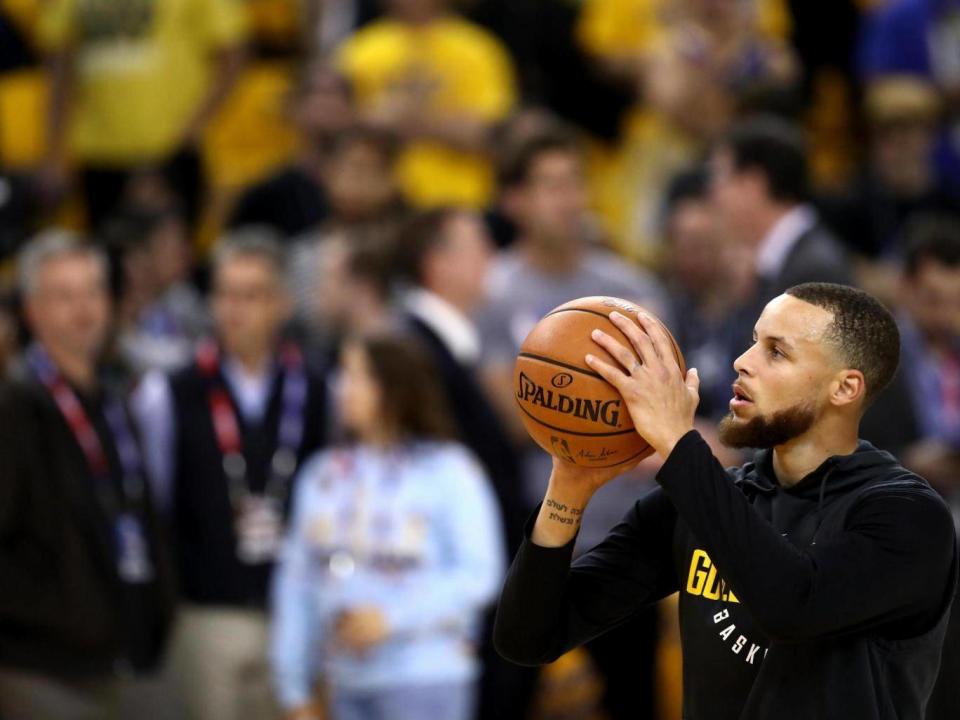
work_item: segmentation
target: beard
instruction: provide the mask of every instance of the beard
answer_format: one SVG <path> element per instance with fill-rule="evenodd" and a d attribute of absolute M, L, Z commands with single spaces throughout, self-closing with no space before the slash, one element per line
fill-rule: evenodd
<path fill-rule="evenodd" d="M 759 415 L 746 422 L 738 422 L 732 412 L 722 419 L 719 425 L 719 440 L 727 447 L 738 449 L 748 448 L 767 449 L 783 444 L 807 432 L 814 423 L 817 416 L 816 408 L 812 402 L 806 402 L 776 412 L 769 416 Z"/>

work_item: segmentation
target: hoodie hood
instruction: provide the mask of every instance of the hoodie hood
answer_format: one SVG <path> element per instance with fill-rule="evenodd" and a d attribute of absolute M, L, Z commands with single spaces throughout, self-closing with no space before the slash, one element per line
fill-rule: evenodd
<path fill-rule="evenodd" d="M 773 468 L 773 451 L 769 449 L 758 451 L 753 462 L 745 464 L 737 474 L 735 481 L 748 497 L 753 496 L 758 509 L 765 507 L 770 521 L 786 535 L 798 535 L 797 540 L 804 542 L 814 540 L 825 512 L 836 500 L 852 495 L 857 495 L 868 486 L 903 478 L 912 483 L 920 482 L 915 476 L 904 469 L 890 453 L 878 449 L 868 442 L 861 439 L 852 454 L 831 456 L 817 468 L 791 487 L 785 488 L 778 483 Z"/>

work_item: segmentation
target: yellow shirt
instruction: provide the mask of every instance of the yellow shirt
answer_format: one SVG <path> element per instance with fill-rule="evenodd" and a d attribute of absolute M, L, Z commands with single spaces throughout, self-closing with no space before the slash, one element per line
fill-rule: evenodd
<path fill-rule="evenodd" d="M 368 110 L 389 101 L 390 95 L 415 84 L 425 95 L 423 111 L 433 118 L 466 116 L 488 122 L 495 122 L 505 117 L 515 103 L 516 91 L 512 64 L 506 49 L 488 32 L 462 19 L 448 17 L 418 28 L 388 18 L 372 23 L 347 40 L 338 51 L 338 65 L 354 85 L 360 109 Z M 400 185 L 410 202 L 421 207 L 452 203 L 480 207 L 487 203 L 492 195 L 494 180 L 491 164 L 486 156 L 454 149 L 436 141 L 413 141 L 400 156 L 398 167 Z"/>
<path fill-rule="evenodd" d="M 82 161 L 122 165 L 159 159 L 172 151 L 208 88 L 212 64 L 212 52 L 243 40 L 246 18 L 238 0 L 53 0 L 41 20 L 39 37 L 46 50 L 72 49 L 74 58 L 73 96 L 70 111 L 69 148 Z"/>

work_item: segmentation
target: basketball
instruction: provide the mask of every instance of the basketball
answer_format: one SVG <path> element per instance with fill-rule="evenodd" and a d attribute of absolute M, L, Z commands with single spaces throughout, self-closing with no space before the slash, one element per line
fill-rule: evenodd
<path fill-rule="evenodd" d="M 609 313 L 616 310 L 635 322 L 638 311 L 642 310 L 652 316 L 648 310 L 625 300 L 611 297 L 593 296 L 570 301 L 552 310 L 538 322 L 523 342 L 514 369 L 514 388 L 516 401 L 525 428 L 536 443 L 551 454 L 579 466 L 605 468 L 636 462 L 655 452 L 635 430 L 623 399 L 618 391 L 585 363 L 584 356 L 589 353 L 618 367 L 618 363 L 601 347 L 591 339 L 591 330 L 600 329 L 631 349 L 631 342 L 609 319 Z M 672 336 L 667 329 L 682 376 L 687 372 L 684 359 Z"/>

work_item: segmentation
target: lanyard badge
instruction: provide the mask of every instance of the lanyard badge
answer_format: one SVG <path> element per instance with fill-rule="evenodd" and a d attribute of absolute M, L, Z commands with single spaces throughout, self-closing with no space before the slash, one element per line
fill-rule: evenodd
<path fill-rule="evenodd" d="M 281 412 L 276 448 L 271 459 L 267 484 L 262 493 L 255 493 L 249 488 L 247 462 L 243 452 L 241 430 L 234 405 L 221 380 L 219 353 L 215 343 L 204 343 L 198 351 L 198 367 L 208 382 L 208 404 L 228 486 L 228 492 L 234 515 L 234 524 L 237 540 L 237 555 L 241 562 L 252 565 L 273 562 L 279 553 L 283 532 L 283 508 L 297 464 L 297 458 L 303 435 L 307 385 L 303 359 L 299 349 L 292 345 L 283 346 L 280 359 L 284 370 L 281 394 Z"/>
<path fill-rule="evenodd" d="M 142 502 L 145 489 L 144 471 L 140 451 L 131 429 L 122 403 L 117 398 L 107 399 L 104 404 L 104 415 L 115 443 L 123 472 L 119 502 L 112 500 L 118 494 L 111 486 L 109 463 L 100 438 L 76 394 L 57 369 L 41 346 L 35 344 L 27 350 L 27 361 L 35 375 L 51 395 L 86 458 L 91 474 L 98 485 L 97 492 L 113 523 L 113 543 L 118 575 L 123 582 L 134 584 L 149 583 L 155 578 L 147 539 L 142 522 L 135 509 Z"/>

